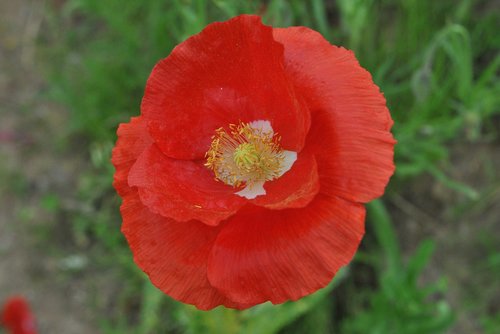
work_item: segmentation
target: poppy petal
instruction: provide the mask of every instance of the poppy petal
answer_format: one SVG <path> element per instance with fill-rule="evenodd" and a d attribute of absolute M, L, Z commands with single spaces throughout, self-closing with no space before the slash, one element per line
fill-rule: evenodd
<path fill-rule="evenodd" d="M 321 192 L 357 202 L 367 202 L 381 195 L 394 170 L 393 157 L 393 148 L 395 141 L 389 131 L 393 123 L 386 105 L 385 98 L 373 82 L 370 73 L 361 67 L 351 51 L 331 45 L 319 33 L 304 27 L 274 29 L 274 38 L 285 46 L 285 68 L 294 82 L 297 91 L 301 92 L 305 98 L 312 115 L 312 126 L 306 146 L 315 148 L 320 176 Z"/>
<path fill-rule="evenodd" d="M 151 281 L 160 289 L 174 298 L 181 301 L 192 304 L 201 309 L 210 309 L 221 304 L 234 308 L 246 308 L 252 305 L 235 303 L 224 297 L 207 283 L 206 266 L 209 250 L 219 229 L 210 227 L 200 222 L 193 221 L 187 222 L 179 222 L 154 214 L 141 203 L 137 189 L 128 185 L 127 176 L 132 166 L 142 152 L 151 145 L 152 141 L 147 132 L 146 126 L 141 117 L 136 117 L 126 124 L 121 124 L 118 130 L 118 140 L 113 152 L 112 161 L 116 169 L 114 186 L 123 198 L 121 209 L 123 220 L 122 230 L 128 241 L 137 265 L 150 276 Z"/>
<path fill-rule="evenodd" d="M 180 221 L 187 221 L 193 219 L 199 220 L 209 225 L 216 225 L 222 220 L 232 215 L 245 204 L 245 199 L 234 194 L 235 188 L 216 181 L 212 172 L 205 167 L 201 161 L 180 160 L 172 159 L 164 155 L 154 143 L 140 155 L 130 171 L 128 181 L 130 186 L 138 187 L 140 197 L 143 203 L 153 212 Z"/>
<path fill-rule="evenodd" d="M 130 189 L 128 182 L 128 176 L 130 169 L 144 149 L 150 146 L 153 142 L 149 135 L 145 124 L 142 117 L 132 117 L 129 123 L 121 123 L 117 131 L 118 140 L 112 152 L 112 162 L 115 167 L 116 171 L 114 175 L 114 180 L 113 185 L 120 196 L 124 196 Z"/>
<path fill-rule="evenodd" d="M 339 268 L 347 264 L 353 256 L 364 233 L 365 208 L 360 204 L 347 201 L 340 198 L 319 195 L 304 209 L 272 210 L 260 209 L 242 212 L 231 218 L 218 235 L 208 260 L 208 278 L 211 284 L 232 300 L 247 304 L 261 303 L 268 300 L 275 304 L 281 303 L 287 300 L 295 300 L 327 285 Z"/>
<path fill-rule="evenodd" d="M 297 159 L 292 166 L 291 169 L 275 180 L 265 182 L 264 187 L 266 192 L 265 196 L 257 196 L 251 203 L 271 209 L 299 208 L 306 206 L 314 197 L 318 192 L 320 188 L 316 159 L 309 151 L 303 151 L 298 154 Z"/>
<path fill-rule="evenodd" d="M 310 124 L 310 115 L 303 100 L 295 95 L 292 84 L 283 68 L 283 46 L 274 41 L 271 27 L 263 25 L 258 16 L 242 15 L 228 21 L 210 24 L 200 33 L 188 39 L 176 47 L 169 56 L 158 63 L 149 77 L 141 107 L 141 111 L 148 123 L 148 127 L 151 135 L 162 152 L 170 158 L 183 159 L 202 159 L 210 146 L 212 136 L 216 129 L 241 122 L 249 122 L 259 119 L 269 120 L 274 128 L 282 137 L 281 143 L 284 149 L 298 151 L 303 147 Z"/>
<path fill-rule="evenodd" d="M 249 305 L 235 303 L 226 298 L 210 285 L 207 278 L 207 261 L 211 248 L 220 229 L 219 227 L 211 227 L 198 221 L 179 222 L 153 213 L 141 203 L 136 190 L 133 189 L 125 195 L 121 209 L 123 219 L 122 232 L 125 236 L 133 253 L 135 262 L 149 277 L 153 284 L 165 293 L 177 300 L 194 305 L 200 309 L 207 310 L 222 304 L 234 308 L 245 308 Z"/>

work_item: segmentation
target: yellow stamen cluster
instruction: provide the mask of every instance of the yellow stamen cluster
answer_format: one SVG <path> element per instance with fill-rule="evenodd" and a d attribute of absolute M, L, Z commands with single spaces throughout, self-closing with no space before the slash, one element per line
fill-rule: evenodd
<path fill-rule="evenodd" d="M 216 180 L 220 180 L 226 184 L 238 187 L 244 184 L 252 186 L 255 182 L 268 181 L 280 176 L 284 163 L 284 153 L 279 143 L 281 138 L 271 132 L 267 132 L 261 129 L 253 128 L 250 123 L 244 123 L 240 122 L 238 125 L 230 124 L 229 127 L 230 133 L 227 133 L 224 128 L 217 129 L 210 147 L 206 154 L 207 159 L 205 166 L 214 171 Z"/>

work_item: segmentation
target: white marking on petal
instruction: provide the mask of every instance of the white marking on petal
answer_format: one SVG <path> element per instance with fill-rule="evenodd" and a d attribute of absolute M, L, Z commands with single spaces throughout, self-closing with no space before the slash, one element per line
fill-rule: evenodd
<path fill-rule="evenodd" d="M 268 134 L 271 136 L 275 135 L 274 134 L 274 132 L 270 122 L 265 120 L 257 120 L 249 123 L 250 127 L 256 130 L 261 130 L 263 134 L 264 133 Z"/>
<path fill-rule="evenodd" d="M 285 173 L 291 169 L 294 163 L 297 159 L 297 153 L 293 151 L 289 151 L 285 150 L 283 151 L 284 157 L 283 164 L 283 168 L 282 168 L 278 177 L 282 176 Z"/>
<path fill-rule="evenodd" d="M 257 181 L 259 182 L 254 182 L 251 186 L 247 185 L 245 188 L 240 191 L 235 193 L 235 194 L 248 199 L 253 199 L 261 195 L 265 195 L 266 193 L 265 189 L 263 187 L 265 181 Z"/>

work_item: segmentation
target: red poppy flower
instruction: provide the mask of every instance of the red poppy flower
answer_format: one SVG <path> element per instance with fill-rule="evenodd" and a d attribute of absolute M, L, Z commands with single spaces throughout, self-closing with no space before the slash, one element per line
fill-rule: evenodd
<path fill-rule="evenodd" d="M 37 332 L 35 324 L 35 319 L 26 300 L 22 297 L 10 297 L 5 303 L 2 310 L 1 317 L 1 325 L 8 329 L 10 334 L 36 334 Z"/>
<path fill-rule="evenodd" d="M 328 284 L 339 268 L 351 260 L 364 233 L 365 203 L 381 195 L 394 169 L 393 154 L 394 139 L 389 131 L 392 123 L 384 98 L 366 70 L 360 67 L 352 52 L 329 44 L 320 34 L 305 27 L 275 28 L 263 25 L 257 16 L 242 15 L 221 23 L 214 23 L 176 47 L 169 56 L 156 65 L 148 81 L 141 107 L 141 115 L 120 126 L 112 160 L 116 169 L 114 185 L 122 199 L 122 228 L 138 265 L 158 288 L 174 298 L 202 309 L 210 309 L 218 305 L 242 309 L 267 301 L 277 304 L 303 297 Z"/>

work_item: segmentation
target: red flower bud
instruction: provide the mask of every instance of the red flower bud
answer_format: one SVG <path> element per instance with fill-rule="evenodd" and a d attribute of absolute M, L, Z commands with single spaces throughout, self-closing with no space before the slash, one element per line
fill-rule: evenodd
<path fill-rule="evenodd" d="M 1 317 L 1 322 L 2 326 L 9 330 L 9 334 L 37 334 L 35 319 L 26 300 L 22 297 L 10 297 L 5 303 L 2 310 Z"/>

